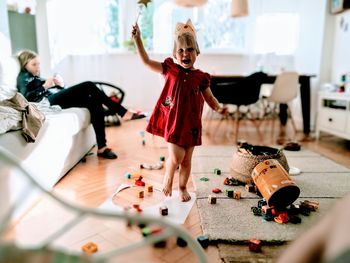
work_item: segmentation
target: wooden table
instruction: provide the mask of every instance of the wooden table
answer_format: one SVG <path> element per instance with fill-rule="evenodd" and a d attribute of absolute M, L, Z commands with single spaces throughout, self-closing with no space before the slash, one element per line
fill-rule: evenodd
<path fill-rule="evenodd" d="M 302 109 L 303 125 L 303 131 L 305 136 L 309 136 L 310 132 L 311 100 L 311 89 L 310 78 L 317 75 L 306 75 L 302 74 L 304 75 L 299 75 L 300 91 L 301 105 Z M 242 75 L 211 75 L 212 83 L 229 82 L 234 82 L 246 77 Z M 268 75 L 265 83 L 274 83 L 276 79 L 277 75 Z"/>

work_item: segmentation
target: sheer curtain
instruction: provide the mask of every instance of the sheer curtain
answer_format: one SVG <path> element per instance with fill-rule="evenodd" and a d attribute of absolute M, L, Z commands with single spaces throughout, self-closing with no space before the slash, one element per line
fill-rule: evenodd
<path fill-rule="evenodd" d="M 106 52 L 107 48 L 108 48 L 105 41 L 106 27 L 107 23 L 106 8 L 108 0 L 51 0 L 47 2 L 47 11 L 48 29 L 50 50 L 52 55 L 52 63 L 55 65 L 66 56 L 70 54 L 97 54 Z"/>

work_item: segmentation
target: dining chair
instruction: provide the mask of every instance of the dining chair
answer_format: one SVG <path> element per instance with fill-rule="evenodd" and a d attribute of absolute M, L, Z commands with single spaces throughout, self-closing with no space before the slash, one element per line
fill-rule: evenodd
<path fill-rule="evenodd" d="M 297 97 L 300 85 L 299 82 L 299 73 L 292 71 L 284 71 L 277 76 L 275 82 L 272 84 L 263 84 L 266 85 L 272 85 L 271 90 L 271 94 L 263 98 L 264 102 L 263 101 L 264 107 L 264 116 L 263 114 L 265 120 L 270 117 L 272 121 L 272 137 L 274 132 L 274 121 L 278 116 L 278 112 L 277 108 L 278 108 L 280 104 L 285 104 L 287 109 L 288 119 L 290 117 L 293 128 L 295 135 L 297 131 L 294 119 L 292 115 L 291 108 L 291 102 Z M 266 91 L 268 87 L 264 87 Z"/>
<path fill-rule="evenodd" d="M 264 83 L 266 78 L 267 78 L 267 74 L 260 72 L 256 72 L 235 82 L 224 81 L 211 83 L 211 88 L 213 95 L 217 98 L 219 102 L 225 105 L 235 105 L 235 111 L 230 113 L 229 117 L 233 118 L 235 122 L 235 142 L 237 142 L 239 134 L 240 120 L 245 119 L 251 121 L 255 126 L 259 136 L 261 136 L 259 129 L 259 125 L 257 122 L 258 116 L 255 116 L 251 108 L 252 105 L 256 103 L 259 99 L 260 89 L 262 83 Z M 228 119 L 224 117 L 218 124 L 219 126 L 223 120 Z M 243 106 L 247 106 L 245 108 L 243 111 Z M 218 127 L 216 127 L 215 131 L 217 131 Z"/>

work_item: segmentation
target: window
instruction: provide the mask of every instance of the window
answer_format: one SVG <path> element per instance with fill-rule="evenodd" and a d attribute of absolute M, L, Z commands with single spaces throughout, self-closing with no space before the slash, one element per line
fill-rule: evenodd
<path fill-rule="evenodd" d="M 299 17 L 296 10 L 296 4 L 289 2 L 288 9 L 295 8 L 293 13 L 283 8 L 283 3 L 277 6 L 261 0 L 259 8 L 252 5 L 249 16 L 244 18 L 231 18 L 230 13 L 231 0 L 209 0 L 205 5 L 195 8 L 186 8 L 175 5 L 174 1 L 166 0 L 152 0 L 146 8 L 142 7 L 139 18 L 139 6 L 136 0 L 49 0 L 47 4 L 47 15 L 51 54 L 53 54 L 55 64 L 68 54 L 92 54 L 105 53 L 116 50 L 122 50 L 126 48 L 133 48 L 133 43 L 130 36 L 132 26 L 138 17 L 138 22 L 142 32 L 142 37 L 147 50 L 158 53 L 171 54 L 173 46 L 173 33 L 177 22 L 184 22 L 191 19 L 197 31 L 197 37 L 202 53 L 212 52 L 229 53 L 246 53 L 288 55 L 293 54 L 298 44 L 299 24 Z"/>
<path fill-rule="evenodd" d="M 149 35 L 144 35 L 148 42 L 148 48 L 156 52 L 165 53 L 171 53 L 173 46 L 173 34 L 176 23 L 180 21 L 184 23 L 189 19 L 191 19 L 197 31 L 197 36 L 200 47 L 202 51 L 215 50 L 241 50 L 245 48 L 245 19 L 234 19 L 229 16 L 231 0 L 209 0 L 204 6 L 196 8 L 186 8 L 175 5 L 173 1 L 155 0 L 152 8 L 148 9 L 142 14 L 148 17 L 147 23 L 140 23 L 142 31 L 147 28 L 153 28 L 153 37 Z M 153 16 L 153 20 L 149 19 Z"/>
<path fill-rule="evenodd" d="M 115 38 L 110 36 L 118 33 L 118 27 L 113 26 L 113 23 L 107 23 L 114 18 L 118 18 L 118 10 L 117 0 L 76 0 L 72 1 L 68 0 L 52 0 L 47 2 L 47 14 L 48 26 L 49 42 L 54 64 L 58 63 L 61 59 L 70 54 L 93 54 L 106 52 L 110 47 L 119 47 L 118 42 Z"/>
<path fill-rule="evenodd" d="M 254 49 L 254 53 L 261 54 L 273 53 L 277 55 L 288 55 L 293 54 L 297 46 L 298 41 L 299 29 L 299 17 L 297 14 L 283 13 L 266 13 L 268 14 L 258 15 L 256 22 L 256 29 Z"/>

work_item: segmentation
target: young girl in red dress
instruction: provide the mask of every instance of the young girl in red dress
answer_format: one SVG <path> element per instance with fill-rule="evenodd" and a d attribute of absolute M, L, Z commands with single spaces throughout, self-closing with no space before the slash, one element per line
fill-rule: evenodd
<path fill-rule="evenodd" d="M 140 30 L 137 24 L 133 26 L 132 35 L 136 45 L 138 53 L 143 63 L 151 69 L 162 74 L 165 80 L 165 84 L 151 116 L 149 123 L 146 129 L 150 134 L 161 136 L 168 142 L 168 157 L 166 163 L 166 168 L 163 189 L 164 196 L 171 196 L 173 180 L 176 169 L 180 166 L 179 177 L 179 185 L 180 199 L 185 202 L 191 199 L 186 187 L 190 175 L 192 154 L 195 146 L 201 145 L 202 123 L 201 123 L 204 100 L 214 110 L 220 113 L 224 114 L 226 110 L 221 106 L 213 95 L 210 89 L 210 75 L 193 67 L 197 56 L 200 53 L 194 28 L 189 19 L 186 24 L 180 23 L 176 25 L 173 55 L 175 61 L 170 57 L 161 62 L 150 59 L 144 48 L 141 38 Z"/>

